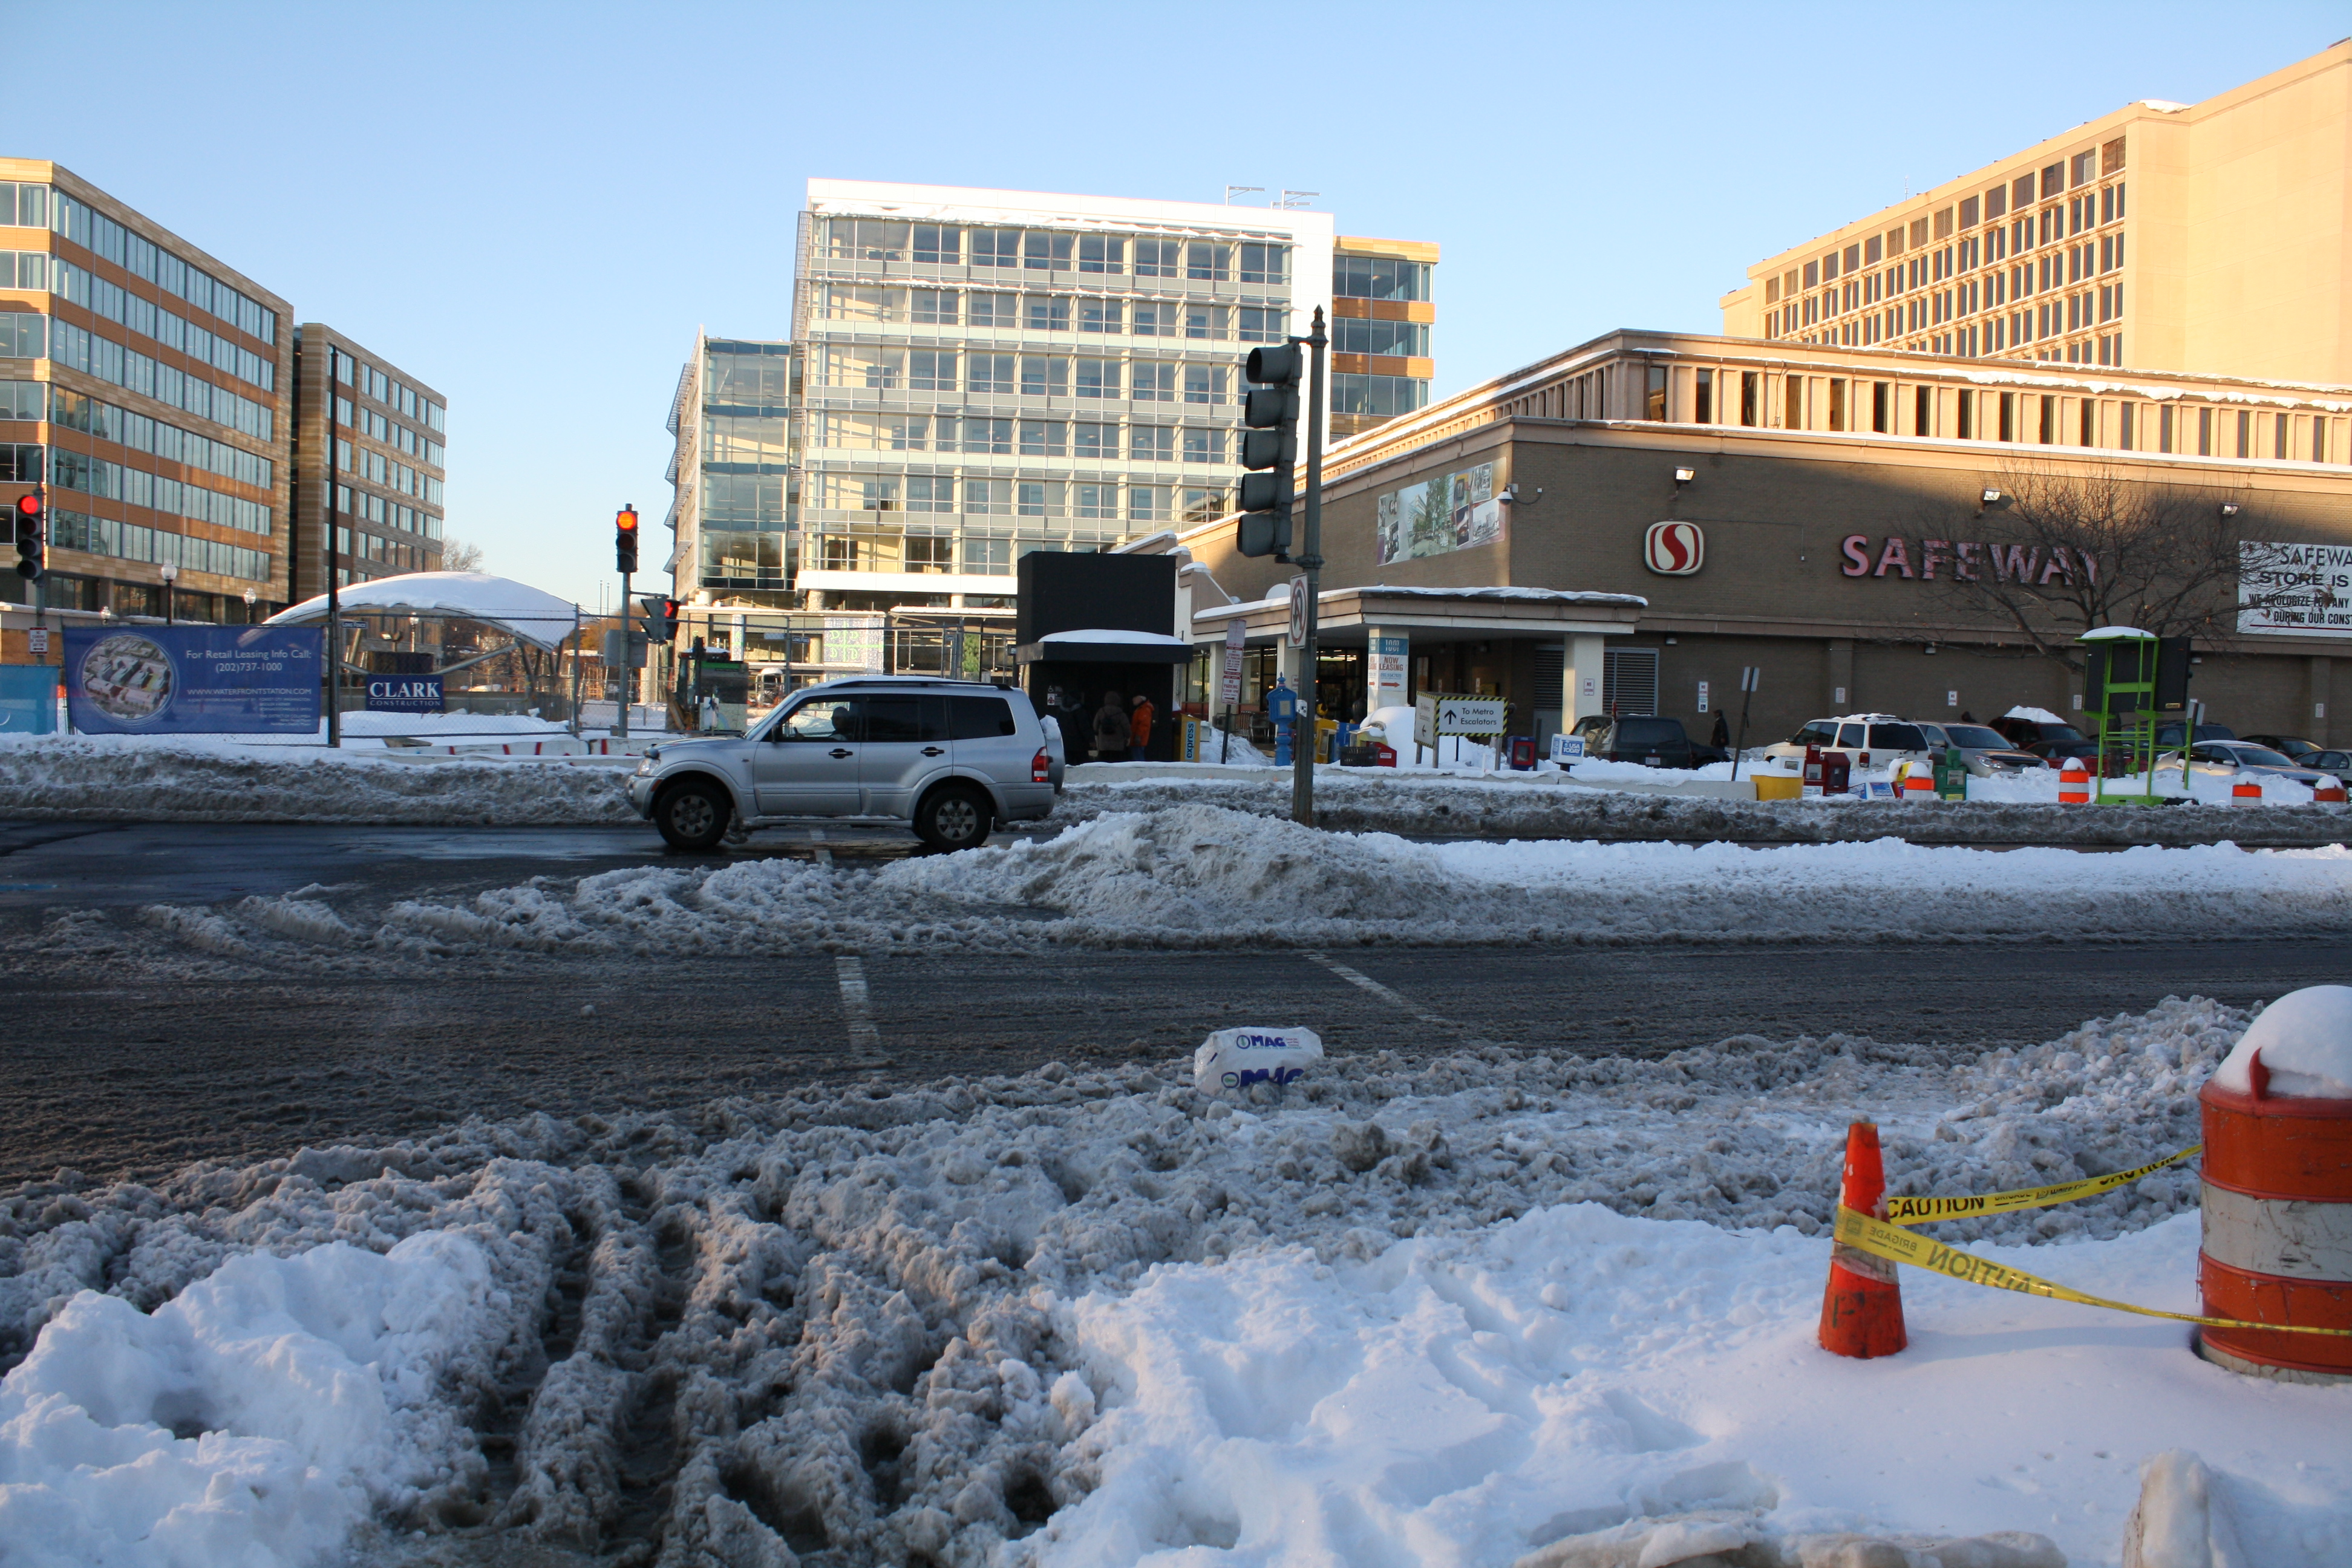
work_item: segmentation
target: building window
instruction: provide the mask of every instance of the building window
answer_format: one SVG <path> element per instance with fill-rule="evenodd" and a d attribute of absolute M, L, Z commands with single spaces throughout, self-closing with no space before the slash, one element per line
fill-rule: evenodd
<path fill-rule="evenodd" d="M 1022 455 L 1061 457 L 1066 454 L 1066 426 L 1059 421 L 1024 420 L 1020 422 L 1019 432 L 1020 451 Z"/>
<path fill-rule="evenodd" d="M 1240 245 L 1240 282 L 1278 286 L 1286 282 L 1286 263 L 1287 247 L 1280 244 L 1251 242 Z"/>
<path fill-rule="evenodd" d="M 1012 541 L 1008 539 L 987 539 L 967 538 L 963 547 L 965 573 L 975 574 L 1003 574 L 1011 573 Z"/>
<path fill-rule="evenodd" d="M 1646 368 L 1647 380 L 1643 418 L 1653 421 L 1663 422 L 1668 418 L 1667 377 L 1667 367 L 1654 364 Z"/>
<path fill-rule="evenodd" d="M 1179 264 L 1179 241 L 1170 239 L 1140 238 L 1134 242 L 1134 275 L 1140 277 L 1176 277 Z"/>
<path fill-rule="evenodd" d="M 916 513 L 953 513 L 956 510 L 954 479 L 949 476 L 915 475 L 907 477 L 905 483 L 905 510 Z"/>
<path fill-rule="evenodd" d="M 1024 355 L 1021 359 L 1021 395 L 1030 397 L 1060 397 L 1068 395 L 1069 360 L 1060 356 Z"/>
<path fill-rule="evenodd" d="M 967 235 L 971 255 L 971 265 L 976 268 L 1013 268 L 1019 265 L 1019 232 L 1012 229 L 971 229 Z"/>
<path fill-rule="evenodd" d="M 1240 307 L 1237 311 L 1239 341 L 1246 342 L 1272 342 L 1283 341 L 1286 334 L 1286 310 L 1277 308 Z"/>
<path fill-rule="evenodd" d="M 1176 336 L 1176 306 L 1164 302 L 1135 302 L 1130 310 L 1130 331 L 1137 336 Z"/>
<path fill-rule="evenodd" d="M 1188 241 L 1186 245 L 1186 277 L 1192 280 L 1223 281 L 1229 279 L 1230 247 L 1223 243 L 1208 241 Z"/>
<path fill-rule="evenodd" d="M 1035 517 L 1061 516 L 1063 509 L 1063 487 L 1060 483 L 1046 481 L 1023 481 L 1016 485 L 1015 507 L 1017 515 Z"/>
<path fill-rule="evenodd" d="M 1052 296 L 1030 296 L 1026 307 L 1028 331 L 1034 332 L 1063 332 L 1070 330 L 1070 301 L 1066 297 Z"/>
<path fill-rule="evenodd" d="M 969 417 L 962 419 L 961 449 L 965 452 L 991 455 L 1012 455 L 1013 421 L 1007 419 Z M 941 418 L 941 449 L 946 449 L 946 427 L 950 421 Z"/>
<path fill-rule="evenodd" d="M 1117 300 L 1089 300 L 1079 301 L 1078 329 L 1081 332 L 1102 333 L 1120 333 L 1123 330 L 1123 303 Z"/>
<path fill-rule="evenodd" d="M 1119 361 L 1109 359 L 1082 359 L 1076 361 L 1076 396 L 1084 399 L 1115 399 L 1120 395 L 1121 367 Z"/>
<path fill-rule="evenodd" d="M 1188 426 L 1182 430 L 1182 459 L 1187 465 L 1219 466 L 1226 462 L 1224 433 L 1222 429 Z"/>
<path fill-rule="evenodd" d="M 1074 237 L 1070 234 L 1034 230 L 1024 237 L 1024 266 L 1026 270 L 1070 271 Z"/>
<path fill-rule="evenodd" d="M 1167 487 L 1149 485 L 1134 485 L 1129 487 L 1129 516 L 1132 521 L 1157 521 L 1165 520 L 1168 491 Z"/>
<path fill-rule="evenodd" d="M 1430 299 L 1431 265 L 1395 258 L 1342 255 L 1334 258 L 1334 296 L 1379 300 L 1424 300 Z"/>
<path fill-rule="evenodd" d="M 1873 384 L 1873 433 L 1889 434 L 1891 416 L 1892 389 L 1888 383 L 1875 381 Z"/>
<path fill-rule="evenodd" d="M 952 226 L 919 225 L 915 226 L 913 237 L 913 260 L 919 264 L 940 265 L 958 265 L 961 261 L 961 230 Z"/>
<path fill-rule="evenodd" d="M 1696 372 L 1694 422 L 1701 424 L 1714 424 L 1714 389 L 1715 371 L 1702 367 Z"/>
<path fill-rule="evenodd" d="M 1227 492 L 1220 488 L 1196 489 L 1182 490 L 1182 521 L 1188 523 L 1210 521 L 1224 515 L 1229 509 Z"/>
<path fill-rule="evenodd" d="M 1008 353 L 999 354 L 976 353 L 968 355 L 966 386 L 969 393 L 989 395 L 1013 395 L 1015 390 L 1015 356 Z M 922 358 L 919 351 L 915 357 Z"/>
<path fill-rule="evenodd" d="M 930 536 L 910 535 L 904 542 L 905 570 L 909 573 L 931 573 L 945 574 L 952 571 L 954 541 L 951 536 Z"/>
<path fill-rule="evenodd" d="M 1184 367 L 1184 402 L 1189 405 L 1221 405 L 1226 402 L 1227 367 L 1189 364 Z"/>
<path fill-rule="evenodd" d="M 2136 404 L 2127 401 L 2118 404 L 2117 429 L 2119 448 L 2127 451 L 2134 449 L 2135 442 L 2135 418 Z"/>
<path fill-rule="evenodd" d="M 1752 372 L 1742 372 L 1740 377 L 1739 424 L 1744 426 L 1755 426 L 1759 422 L 1760 374 Z"/>
<path fill-rule="evenodd" d="M 1073 456 L 1080 461 L 1099 462 L 1116 461 L 1118 449 L 1118 430 L 1116 425 L 1080 423 L 1074 426 Z"/>
<path fill-rule="evenodd" d="M 1117 485 L 1080 483 L 1073 486 L 1075 496 L 1074 514 L 1080 519 L 1108 519 L 1117 517 Z"/>
<path fill-rule="evenodd" d="M 1397 376 L 1353 374 L 1335 374 L 1332 378 L 1332 408 L 1335 413 L 1388 417 L 1414 412 L 1426 405 L 1429 384 L 1428 381 Z"/>
<path fill-rule="evenodd" d="M 1174 427 L 1136 425 L 1129 427 L 1129 460 L 1134 461 L 1149 461 L 1159 462 L 1174 461 Z"/>
<path fill-rule="evenodd" d="M 916 390 L 955 391 L 957 384 L 957 354 L 952 352 L 917 350 L 908 353 L 908 386 Z"/>
<path fill-rule="evenodd" d="M 1012 481 L 1004 479 L 967 478 L 963 482 L 963 511 L 970 515 L 1010 515 L 1013 504 Z"/>
<path fill-rule="evenodd" d="M 2237 414 L 2236 456 L 2242 458 L 2251 457 L 2252 446 L 2252 416 L 2251 411 L 2242 410 Z"/>
<path fill-rule="evenodd" d="M 1106 236 L 1087 236 L 1080 238 L 1078 251 L 1078 270 L 1083 273 L 1118 274 L 1124 270 L 1125 240 L 1121 237 Z"/>

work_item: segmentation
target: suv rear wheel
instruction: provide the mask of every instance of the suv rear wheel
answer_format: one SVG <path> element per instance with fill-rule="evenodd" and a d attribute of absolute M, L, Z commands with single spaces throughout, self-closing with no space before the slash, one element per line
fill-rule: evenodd
<path fill-rule="evenodd" d="M 976 847 L 984 843 L 992 826 L 993 808 L 987 796 L 969 785 L 944 784 L 929 793 L 918 806 L 913 824 L 919 837 L 936 850 L 950 851 Z"/>
<path fill-rule="evenodd" d="M 706 780 L 688 780 L 668 789 L 656 802 L 653 815 L 656 827 L 667 844 L 677 849 L 705 852 L 718 847 L 732 816 L 732 803 L 723 787 Z"/>

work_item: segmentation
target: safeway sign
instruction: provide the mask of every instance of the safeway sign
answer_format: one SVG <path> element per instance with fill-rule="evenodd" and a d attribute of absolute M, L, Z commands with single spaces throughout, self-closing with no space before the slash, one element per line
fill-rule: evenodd
<path fill-rule="evenodd" d="M 1699 572 L 1704 559 L 1704 536 L 1697 524 L 1678 521 L 1665 521 L 1651 524 L 1644 536 L 1644 562 L 1653 573 L 1666 575 L 1687 575 Z"/>

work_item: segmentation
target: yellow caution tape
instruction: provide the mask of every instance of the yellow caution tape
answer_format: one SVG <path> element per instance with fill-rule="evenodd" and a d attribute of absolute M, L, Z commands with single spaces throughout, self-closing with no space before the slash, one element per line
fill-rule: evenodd
<path fill-rule="evenodd" d="M 1888 1221 L 1899 1226 L 1946 1220 L 1996 1215 L 2053 1205 L 2103 1194 L 2131 1184 L 2157 1171 L 2192 1158 L 2201 1151 L 2201 1143 L 2170 1156 L 2130 1170 L 2051 1185 L 1976 1196 L 1948 1197 L 1889 1195 L 1885 1199 Z"/>
<path fill-rule="evenodd" d="M 2312 1333 L 2337 1336 L 2352 1335 L 2352 1329 L 2253 1322 L 2160 1310 L 2095 1297 L 1947 1246 L 1923 1235 L 1841 1205 L 1836 1209 L 1834 1240 L 1875 1257 L 1927 1268 L 1965 1282 L 2141 1315 L 2221 1328 Z"/>

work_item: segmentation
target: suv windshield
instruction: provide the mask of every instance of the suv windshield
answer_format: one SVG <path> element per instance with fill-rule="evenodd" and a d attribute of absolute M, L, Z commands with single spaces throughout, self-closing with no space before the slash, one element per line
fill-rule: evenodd
<path fill-rule="evenodd" d="M 1806 746 L 1833 746 L 1836 742 L 1836 724 L 1829 721 L 1816 721 L 1807 725 L 1790 739 L 1789 744 Z"/>
<path fill-rule="evenodd" d="M 1981 726 L 1959 725 L 1947 725 L 1942 727 L 1952 743 L 1965 748 L 1979 749 L 2007 750 L 2011 744 L 1996 731 Z"/>
<path fill-rule="evenodd" d="M 1655 718 L 1628 718 L 1618 721 L 1615 743 L 1620 747 L 1667 744 L 1685 740 L 1678 721 Z"/>

